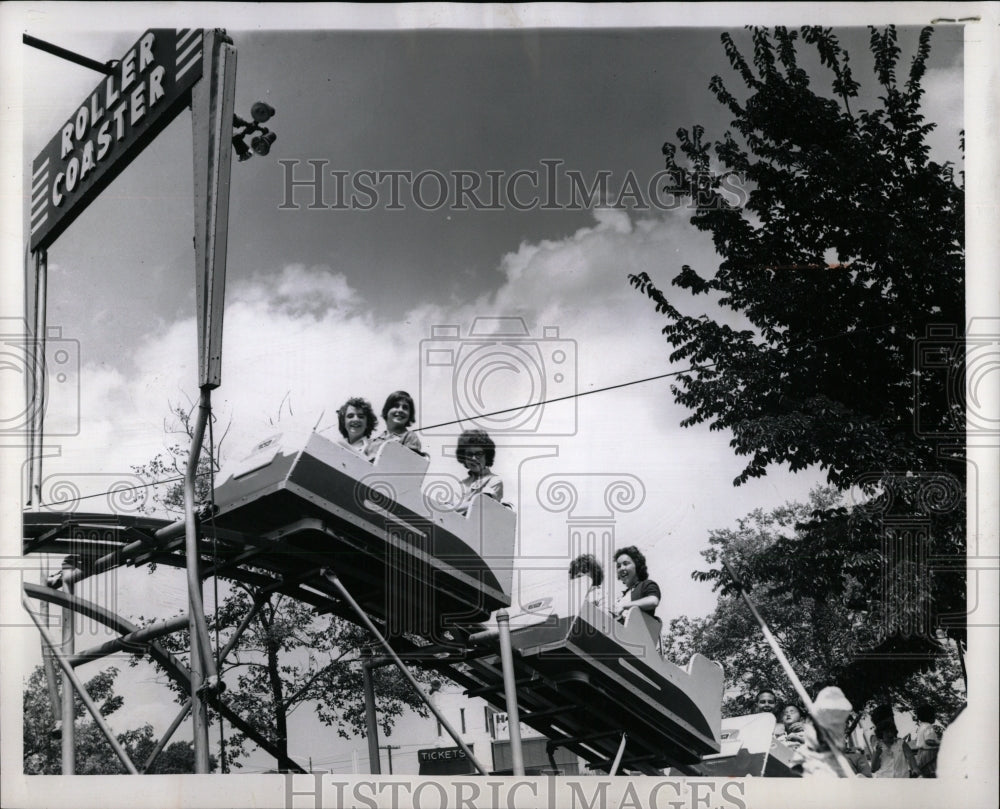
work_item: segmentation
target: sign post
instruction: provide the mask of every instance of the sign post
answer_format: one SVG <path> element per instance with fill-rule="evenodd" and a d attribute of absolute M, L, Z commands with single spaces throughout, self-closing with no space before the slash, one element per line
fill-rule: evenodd
<path fill-rule="evenodd" d="M 206 32 L 204 53 L 206 81 L 199 82 L 192 91 L 195 222 L 196 284 L 199 356 L 199 386 L 213 388 L 220 386 L 223 310 L 228 239 L 228 224 L 236 68 L 236 49 L 222 31 Z"/>
<path fill-rule="evenodd" d="M 201 453 L 204 431 L 210 412 L 210 392 L 221 382 L 221 350 L 228 225 L 236 53 L 231 41 L 221 30 L 205 33 L 203 52 L 203 78 L 192 91 L 196 283 L 198 332 L 200 401 L 193 432 L 184 489 L 186 559 L 189 603 L 189 625 L 191 641 L 191 691 L 196 773 L 207 773 L 209 769 L 208 717 L 203 693 L 219 690 L 220 684 L 205 618 L 199 562 L 198 529 L 195 517 L 195 479 Z"/>
<path fill-rule="evenodd" d="M 27 300 L 31 366 L 26 393 L 29 420 L 29 449 L 26 473 L 29 504 L 38 502 L 42 465 L 46 384 L 45 373 L 47 251 L 54 241 L 191 101 L 191 89 L 199 83 L 203 69 L 201 29 L 149 29 L 129 48 L 107 75 L 87 95 L 33 161 L 30 193 L 28 249 L 33 256 L 34 273 L 26 267 L 26 289 L 35 291 Z"/>
<path fill-rule="evenodd" d="M 236 48 L 222 30 L 154 29 L 147 30 L 97 85 L 33 161 L 28 248 L 34 257 L 32 329 L 35 375 L 44 374 L 45 273 L 47 248 L 188 104 L 192 106 L 196 277 L 200 399 L 184 485 L 186 555 L 191 646 L 191 690 L 196 774 L 209 772 L 208 721 L 204 696 L 221 688 L 205 619 L 199 561 L 194 482 L 210 407 L 210 391 L 221 383 L 221 354 L 236 63 Z M 26 393 L 32 420 L 27 474 L 29 498 L 38 496 L 36 481 L 40 481 L 45 379 L 30 379 Z"/>

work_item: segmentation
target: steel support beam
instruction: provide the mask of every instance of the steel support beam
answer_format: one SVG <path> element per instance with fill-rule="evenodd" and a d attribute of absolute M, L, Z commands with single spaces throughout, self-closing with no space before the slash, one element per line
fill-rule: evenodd
<path fill-rule="evenodd" d="M 78 666 L 120 651 L 136 651 L 128 647 L 144 646 L 151 641 L 163 636 L 183 629 L 188 623 L 188 616 L 184 615 L 154 624 L 78 653 L 68 655 L 68 661 L 74 668 Z"/>
<path fill-rule="evenodd" d="M 362 667 L 365 704 L 366 732 L 369 757 L 370 773 L 376 775 L 381 774 L 381 767 L 379 737 L 374 687 L 372 654 L 368 653 Z"/>
<path fill-rule="evenodd" d="M 196 774 L 204 774 L 210 771 L 207 706 L 202 697 L 203 690 L 214 690 L 218 684 L 206 621 L 202 596 L 202 582 L 199 571 L 198 533 L 195 512 L 195 482 L 210 406 L 208 389 L 202 389 L 193 431 L 184 484 L 186 570 L 187 576 L 189 631 L 191 644 L 190 655 L 192 714 Z"/>
<path fill-rule="evenodd" d="M 25 595 L 62 607 L 70 608 L 73 612 L 92 618 L 122 634 L 126 634 L 137 631 L 138 627 L 101 606 L 74 596 L 68 596 L 61 591 L 25 582 L 23 588 Z M 149 653 L 153 660 L 161 666 L 166 673 L 186 690 L 190 689 L 190 670 L 182 662 L 153 640 L 149 645 Z M 221 701 L 216 700 L 212 706 L 232 725 L 245 734 L 268 754 L 278 758 L 277 749 L 251 725 L 244 720 Z M 296 772 L 305 773 L 306 769 L 289 759 L 289 763 Z"/>
<path fill-rule="evenodd" d="M 71 669 L 66 670 L 65 666 L 62 678 L 61 714 L 63 719 L 61 730 L 61 771 L 63 775 L 75 775 L 75 706 L 73 698 L 73 675 Z M 60 650 L 61 656 L 65 658 L 73 654 L 75 647 L 75 624 L 73 612 L 64 608 L 61 613 L 62 640 Z M 73 569 L 68 556 L 63 565 L 63 570 L 68 572 Z M 73 585 L 66 583 L 64 589 L 68 595 L 73 596 Z"/>
<path fill-rule="evenodd" d="M 56 644 L 48 635 L 47 631 L 32 611 L 26 595 L 22 592 L 22 603 L 38 630 L 50 652 L 63 671 L 64 677 L 64 684 L 68 681 L 69 702 L 72 707 L 72 694 L 74 689 L 90 713 L 95 723 L 109 742 L 116 754 L 130 774 L 138 774 L 138 771 L 106 722 L 100 711 L 87 692 L 85 687 L 76 675 L 65 656 L 59 652 Z M 67 726 L 72 727 L 72 709 L 66 714 L 64 693 L 64 720 L 63 724 L 64 756 L 65 760 L 65 743 Z M 72 770 L 67 773 L 64 766 L 64 775 L 73 774 Z M 72 611 L 66 610 L 70 615 L 72 621 Z M 75 755 L 75 750 L 71 749 L 71 753 Z"/>
<path fill-rule="evenodd" d="M 163 750 L 176 730 L 186 717 L 190 711 L 192 702 L 190 696 L 185 702 L 180 710 L 147 759 L 142 768 L 143 774 L 147 773 L 152 765 Z"/>
<path fill-rule="evenodd" d="M 343 584 L 332 568 L 326 567 L 321 571 L 321 575 L 335 587 L 345 602 L 352 608 L 366 628 L 370 631 L 383 647 L 417 694 L 428 707 L 431 712 L 482 775 L 487 775 L 488 771 L 476 758 L 470 748 L 425 693 L 393 648 Z"/>
<path fill-rule="evenodd" d="M 517 694 L 509 619 L 509 615 L 506 609 L 500 609 L 497 613 L 497 619 L 505 697 L 508 716 L 508 724 L 511 748 L 512 770 L 514 776 L 525 776 L 520 729 L 520 720 L 517 702 Z"/>

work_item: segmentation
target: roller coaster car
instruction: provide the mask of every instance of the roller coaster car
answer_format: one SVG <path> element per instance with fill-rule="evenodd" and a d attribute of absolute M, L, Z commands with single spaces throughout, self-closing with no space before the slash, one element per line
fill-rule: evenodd
<path fill-rule="evenodd" d="M 719 753 L 706 756 L 696 768 L 699 774 L 708 777 L 742 777 L 746 776 L 767 777 L 801 777 L 801 769 L 795 760 L 796 752 L 774 738 L 775 718 L 773 714 L 762 713 L 722 719 L 722 745 Z"/>
<path fill-rule="evenodd" d="M 514 512 L 487 496 L 476 497 L 463 516 L 422 493 L 429 459 L 397 443 L 384 443 L 373 463 L 314 431 L 306 437 L 283 433 L 261 441 L 215 490 L 216 524 L 251 535 L 264 553 L 293 555 L 317 568 L 330 566 L 368 613 L 385 620 L 390 633 L 412 632 L 442 643 L 447 643 L 446 628 L 484 621 L 493 610 L 510 605 L 516 518 Z"/>
<path fill-rule="evenodd" d="M 555 614 L 527 626 L 513 619 L 511 637 L 518 672 L 519 701 L 526 706 L 521 720 L 555 741 L 569 740 L 566 745 L 597 765 L 613 758 L 622 733 L 626 733 L 627 745 L 623 766 L 653 774 L 664 766 L 691 765 L 720 750 L 720 737 L 723 667 L 696 653 L 684 669 L 662 658 L 659 651 L 660 622 L 637 609 L 628 611 L 624 624 L 599 607 L 584 599 L 574 613 L 564 618 Z"/>

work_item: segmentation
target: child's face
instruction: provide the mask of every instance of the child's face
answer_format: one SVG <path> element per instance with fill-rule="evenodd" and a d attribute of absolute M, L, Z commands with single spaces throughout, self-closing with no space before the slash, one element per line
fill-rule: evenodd
<path fill-rule="evenodd" d="M 486 454 L 485 450 L 479 447 L 469 447 L 464 450 L 462 461 L 463 466 L 474 476 L 482 475 L 486 467 L 486 461 L 485 463 Z"/>
<path fill-rule="evenodd" d="M 782 713 L 782 720 L 784 724 L 789 724 L 802 721 L 801 714 L 797 708 L 793 706 L 787 706 Z"/>
<path fill-rule="evenodd" d="M 404 431 L 409 423 L 411 414 L 410 407 L 406 401 L 399 399 L 391 405 L 387 412 L 386 419 L 387 427 L 390 432 L 399 433 Z"/>
<path fill-rule="evenodd" d="M 344 422 L 347 433 L 348 440 L 352 443 L 363 435 L 367 427 L 367 419 L 364 413 L 353 406 L 349 406 L 345 412 L 344 417 Z"/>

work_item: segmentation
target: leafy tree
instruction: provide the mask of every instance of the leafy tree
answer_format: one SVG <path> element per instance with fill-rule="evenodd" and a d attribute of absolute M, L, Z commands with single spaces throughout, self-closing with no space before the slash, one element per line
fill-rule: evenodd
<path fill-rule="evenodd" d="M 167 445 L 166 452 L 159 453 L 145 464 L 133 466 L 133 471 L 150 485 L 152 493 L 151 504 L 142 506 L 141 510 L 146 513 L 157 513 L 180 517 L 184 514 L 183 480 L 186 474 L 193 428 L 191 421 L 196 405 L 192 404 L 187 408 L 178 403 L 169 403 L 170 421 L 164 420 L 164 431 L 166 435 L 179 437 Z M 221 447 L 228 432 L 228 427 L 215 445 L 210 448 L 207 431 L 195 479 L 195 495 L 198 502 L 207 502 L 211 496 L 212 475 L 220 470 Z"/>
<path fill-rule="evenodd" d="M 23 693 L 24 769 L 26 774 L 62 775 L 61 738 L 53 713 L 42 667 L 38 665 L 29 677 Z M 124 774 L 126 770 L 101 731 L 86 710 L 80 698 L 76 695 L 74 720 L 75 774 Z M 114 692 L 114 684 L 119 671 L 110 666 L 83 684 L 88 694 L 94 701 L 103 717 L 113 714 L 123 706 L 123 698 Z M 194 751 L 191 742 L 176 741 L 167 746 L 159 755 L 148 773 L 194 773 Z M 156 745 L 152 725 L 146 724 L 116 736 L 135 766 L 141 769 Z M 210 768 L 215 769 L 214 756 L 210 758 Z"/>
<path fill-rule="evenodd" d="M 692 225 L 711 234 L 720 262 L 707 276 L 685 264 L 672 282 L 679 296 L 707 296 L 718 315 L 689 316 L 643 272 L 629 279 L 665 315 L 671 362 L 685 364 L 672 395 L 691 412 L 681 425 L 708 424 L 711 430 L 729 430 L 734 453 L 749 459 L 734 484 L 739 485 L 779 464 L 795 471 L 818 466 L 841 491 L 853 487 L 869 499 L 862 507 L 826 506 L 804 516 L 804 530 L 774 543 L 756 559 L 757 569 L 785 569 L 775 593 L 827 602 L 867 598 L 870 619 L 886 631 L 871 640 L 877 650 L 896 654 L 895 664 L 873 668 L 859 661 L 857 674 L 899 683 L 941 651 L 934 638 L 942 631 L 961 642 L 964 637 L 965 462 L 964 455 L 964 266 L 963 180 L 950 164 L 931 161 L 925 137 L 934 126 L 920 111 L 932 29 L 922 30 L 905 73 L 896 29 L 871 30 L 870 44 L 879 104 L 873 110 L 858 109 L 859 89 L 848 55 L 830 29 L 751 29 L 749 60 L 729 33 L 722 36 L 723 47 L 742 87 L 732 91 L 719 75 L 711 78 L 710 91 L 732 114 L 732 129 L 713 142 L 699 125 L 677 131 L 677 142 L 662 146 L 675 195 L 692 200 Z M 725 189 L 735 172 L 750 189 L 743 207 L 732 205 Z M 885 584 L 894 579 L 911 584 L 920 597 L 901 603 Z M 811 57 L 826 76 L 827 88 L 817 87 L 801 64 Z M 960 563 L 928 571 L 926 558 Z M 704 577 L 722 580 L 717 569 Z M 800 59 L 801 42 L 811 51 Z"/>
<path fill-rule="evenodd" d="M 360 650 L 375 644 L 368 630 L 337 616 L 319 616 L 313 608 L 285 595 L 239 581 L 221 581 L 219 606 L 215 614 L 206 616 L 209 630 L 223 648 L 246 615 L 257 605 L 256 614 L 219 671 L 228 686 L 220 698 L 274 746 L 279 770 L 289 769 L 288 719 L 297 709 L 314 710 L 318 719 L 345 738 L 366 731 Z M 184 512 L 182 482 L 190 446 L 181 439 L 146 464 L 133 468 L 143 479 L 168 482 L 154 497 L 154 501 L 161 510 L 179 517 Z M 426 716 L 425 706 L 395 667 L 373 669 L 377 707 L 383 732 L 388 734 L 399 716 L 408 708 Z M 222 768 L 226 771 L 248 755 L 249 737 L 239 729 L 227 728 Z M 210 501 L 212 470 L 218 471 L 218 459 L 205 452 L 200 461 L 196 495 L 202 503 Z M 189 632 L 184 631 L 160 640 L 162 645 L 186 663 L 190 646 Z M 176 423 L 167 430 L 191 439 L 190 412 L 175 404 L 170 407 Z M 189 695 L 172 679 L 169 683 L 181 701 Z M 210 721 L 214 724 L 222 719 L 209 707 Z M 429 673 L 414 671 L 419 680 L 429 680 Z"/>
<path fill-rule="evenodd" d="M 872 619 L 863 587 L 857 579 L 848 580 L 837 599 L 791 594 L 780 586 L 792 567 L 810 562 L 797 555 L 787 556 L 783 565 L 774 564 L 773 546 L 777 543 L 790 546 L 800 539 L 811 512 L 836 506 L 842 496 L 833 486 L 814 489 L 807 503 L 790 503 L 767 512 L 759 508 L 737 522 L 737 528 L 711 531 L 708 548 L 701 553 L 707 564 L 718 565 L 723 558 L 736 569 L 755 571 L 750 597 L 782 647 L 799 678 L 807 689 L 818 683 L 839 685 L 858 710 L 878 704 L 894 704 L 899 710 L 913 709 L 924 701 L 935 706 L 940 716 L 951 717 L 964 702 L 964 685 L 954 652 L 941 656 L 929 670 L 908 674 L 896 680 L 858 678 L 855 659 L 876 644 L 880 629 Z M 663 637 L 668 658 L 682 660 L 697 651 L 722 664 L 726 672 L 726 692 L 723 709 L 727 716 L 753 712 L 756 692 L 768 686 L 792 702 L 799 700 L 754 618 L 737 592 L 723 591 L 712 616 L 692 619 L 684 615 L 671 621 Z M 705 579 L 708 573 L 701 571 L 695 575 Z"/>
<path fill-rule="evenodd" d="M 288 719 L 296 710 L 313 710 L 317 718 L 344 738 L 365 733 L 365 717 L 361 651 L 375 643 L 368 630 L 338 617 L 318 616 L 313 608 L 282 594 L 261 594 L 259 589 L 236 582 L 216 613 L 208 617 L 210 633 L 218 626 L 220 644 L 225 646 L 237 626 L 259 600 L 260 609 L 220 671 L 228 686 L 221 699 L 277 749 L 278 770 L 288 769 Z M 382 731 L 389 735 L 396 719 L 408 708 L 426 716 L 424 704 L 393 666 L 373 669 L 377 707 Z M 248 735 L 235 729 L 226 730 L 226 770 L 248 754 Z M 186 662 L 189 645 L 188 632 L 181 632 L 162 640 L 162 645 Z M 170 684 L 180 701 L 189 696 L 172 680 Z M 417 680 L 429 680 L 429 675 L 416 670 Z M 211 722 L 219 721 L 218 715 L 210 708 Z"/>

